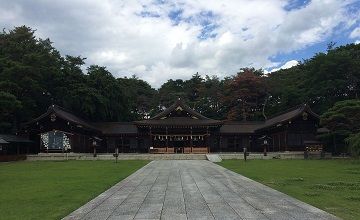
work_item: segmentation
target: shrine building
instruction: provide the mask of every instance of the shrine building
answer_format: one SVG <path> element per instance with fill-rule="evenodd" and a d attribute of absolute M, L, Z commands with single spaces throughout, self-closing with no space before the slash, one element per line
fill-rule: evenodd
<path fill-rule="evenodd" d="M 92 122 L 85 120 L 58 106 L 54 105 L 50 106 L 46 112 L 37 118 L 23 125 L 22 133 L 35 143 L 31 153 L 48 152 L 61 152 L 68 151 L 78 153 L 113 153 L 117 150 L 121 153 L 158 153 L 167 154 L 182 153 L 186 154 L 195 153 L 224 152 L 242 152 L 244 148 L 252 152 L 261 152 L 265 150 L 269 152 L 296 151 L 304 151 L 306 142 L 316 141 L 316 134 L 319 122 L 319 116 L 312 111 L 308 105 L 300 105 L 263 121 L 250 122 L 244 121 L 217 120 L 206 117 L 188 106 L 179 99 L 172 105 L 159 114 L 149 119 L 130 122 Z"/>

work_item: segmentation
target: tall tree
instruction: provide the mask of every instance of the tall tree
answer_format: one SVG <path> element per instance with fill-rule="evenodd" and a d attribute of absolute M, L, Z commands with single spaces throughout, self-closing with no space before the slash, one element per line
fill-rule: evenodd
<path fill-rule="evenodd" d="M 311 105 L 315 112 L 322 113 L 324 112 L 338 101 L 355 98 L 359 98 L 360 80 L 360 45 L 350 44 L 349 45 L 337 47 L 329 47 L 326 53 L 318 53 L 313 57 L 302 62 L 298 65 L 294 67 L 269 74 L 266 80 L 270 88 L 271 98 L 269 104 L 268 113 L 274 113 L 280 111 L 288 106 L 294 106 L 305 102 Z"/>
<path fill-rule="evenodd" d="M 211 77 L 207 75 L 199 90 L 199 101 L 197 105 L 198 108 L 197 108 L 200 112 L 208 117 L 216 119 L 224 119 L 226 115 L 226 109 L 224 105 L 223 106 L 223 101 L 224 81 L 219 79 L 217 76 L 211 76 Z"/>
<path fill-rule="evenodd" d="M 353 144 L 354 147 L 360 148 L 356 143 L 357 138 L 360 132 L 360 102 L 359 98 L 354 100 L 347 100 L 338 102 L 321 116 L 321 125 L 329 129 L 330 133 L 327 138 L 333 139 L 332 140 L 334 148 L 333 151 L 340 152 L 345 150 L 340 148 L 345 145 L 345 139 L 349 137 L 348 141 Z"/>
<path fill-rule="evenodd" d="M 156 112 L 156 103 L 155 99 L 156 97 L 157 91 L 150 86 L 146 81 L 140 79 L 134 75 L 130 78 L 124 77 L 126 78 L 118 78 L 117 81 L 121 88 L 123 88 L 125 97 L 128 103 L 131 116 L 129 120 L 135 120 L 144 119 L 148 118 Z"/>
<path fill-rule="evenodd" d="M 15 96 L 10 93 L 0 91 L 0 132 L 5 132 L 12 131 L 10 130 L 16 131 L 16 127 L 13 126 L 16 125 L 12 122 L 15 120 L 15 116 L 17 115 L 13 114 L 17 112 L 21 109 L 21 103 Z"/>
<path fill-rule="evenodd" d="M 97 114 L 94 114 L 98 117 L 93 120 L 101 121 L 100 120 L 112 121 L 129 120 L 130 115 L 128 102 L 126 99 L 124 92 L 124 88 L 118 83 L 113 75 L 104 67 L 93 65 L 87 69 L 87 86 L 96 90 L 99 94 L 99 96 L 103 103 L 103 106 L 97 106 Z"/>
<path fill-rule="evenodd" d="M 180 79 L 174 80 L 170 79 L 165 83 L 158 89 L 158 111 L 170 106 L 177 98 L 181 98 L 187 102 L 188 100 L 189 102 L 187 95 L 185 91 L 185 85 L 184 81 Z"/>
<path fill-rule="evenodd" d="M 17 127 L 19 122 L 28 120 L 39 112 L 43 112 L 50 103 L 49 99 L 43 95 L 45 91 L 49 90 L 49 85 L 52 85 L 51 81 L 60 69 L 61 57 L 58 52 L 51 45 L 50 40 L 35 39 L 34 31 L 30 28 L 25 26 L 21 26 L 13 29 L 8 32 L 4 31 L 0 34 L 0 83 L 7 86 L 0 87 L 0 91 L 11 94 L 17 100 L 18 100 L 23 108 L 23 112 L 20 115 L 15 112 L 11 113 L 13 120 Z"/>
<path fill-rule="evenodd" d="M 257 76 L 252 69 L 246 68 L 240 70 L 240 72 L 229 81 L 226 86 L 227 90 L 225 95 L 226 103 L 228 106 L 229 110 L 227 118 L 232 120 L 237 119 L 248 120 L 261 119 L 261 110 L 263 105 L 267 94 L 267 87 L 263 78 L 264 77 Z"/>

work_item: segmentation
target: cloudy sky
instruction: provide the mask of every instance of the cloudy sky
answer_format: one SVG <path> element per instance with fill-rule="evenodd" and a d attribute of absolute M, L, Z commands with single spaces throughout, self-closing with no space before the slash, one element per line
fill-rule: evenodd
<path fill-rule="evenodd" d="M 9 29 L 21 25 L 27 25 L 37 30 L 37 37 L 50 38 L 54 45 L 62 54 L 79 55 L 87 58 L 86 65 L 96 64 L 106 66 L 116 77 L 136 75 L 157 87 L 170 78 L 189 78 L 195 73 L 223 76 L 234 74 L 239 68 L 252 66 L 270 71 L 275 69 L 291 67 L 304 58 L 309 58 L 317 52 L 325 51 L 328 43 L 332 41 L 340 45 L 356 42 L 360 43 L 360 0 L 200 0 L 143 0 L 63 0 L 59 1 L 53 0 L 0 0 L 0 27 Z"/>

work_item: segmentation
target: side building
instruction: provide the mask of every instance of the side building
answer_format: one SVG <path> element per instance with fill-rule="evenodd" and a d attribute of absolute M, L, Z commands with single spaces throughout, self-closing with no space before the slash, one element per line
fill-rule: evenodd
<path fill-rule="evenodd" d="M 226 121 L 210 119 L 195 111 L 179 99 L 172 105 L 159 114 L 149 119 L 130 122 L 107 122 L 93 123 L 83 119 L 60 107 L 53 105 L 42 115 L 24 125 L 21 132 L 29 137 L 37 146 L 37 152 L 60 152 L 69 151 L 79 153 L 114 153 L 117 148 L 120 153 L 197 153 L 220 152 L 242 152 L 245 147 L 250 151 L 256 152 L 269 151 L 304 151 L 306 142 L 315 142 L 319 120 L 319 116 L 313 112 L 307 105 L 298 106 L 271 118 L 265 121 L 252 122 L 234 121 Z"/>

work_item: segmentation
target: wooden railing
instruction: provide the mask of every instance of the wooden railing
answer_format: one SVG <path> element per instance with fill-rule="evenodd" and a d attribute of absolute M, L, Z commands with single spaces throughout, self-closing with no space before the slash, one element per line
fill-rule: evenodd
<path fill-rule="evenodd" d="M 193 147 L 192 149 L 192 153 L 197 154 L 197 153 L 201 154 L 205 154 L 208 153 L 208 148 L 206 147 Z"/>
<path fill-rule="evenodd" d="M 188 153 L 186 154 L 192 153 L 192 147 L 184 147 L 184 152 L 182 153 Z"/>
<path fill-rule="evenodd" d="M 174 152 L 174 148 L 172 147 L 163 147 L 159 148 L 156 148 L 150 149 L 150 153 L 160 154 L 164 154 L 168 153 L 169 154 L 173 154 Z"/>
<path fill-rule="evenodd" d="M 194 153 L 195 154 L 204 154 L 209 153 L 208 147 L 184 147 L 183 149 L 183 153 L 188 154 Z M 159 147 L 155 148 L 150 149 L 150 153 L 159 154 L 171 154 L 175 153 L 175 151 L 174 147 Z"/>

